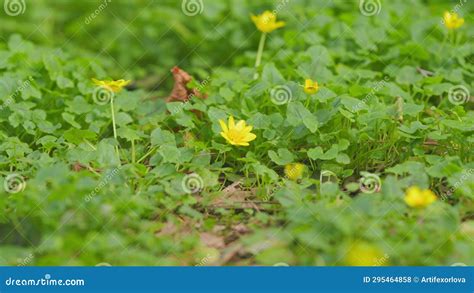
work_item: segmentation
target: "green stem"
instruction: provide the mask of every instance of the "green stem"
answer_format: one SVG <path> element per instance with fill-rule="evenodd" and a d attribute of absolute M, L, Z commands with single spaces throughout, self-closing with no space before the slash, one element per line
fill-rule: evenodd
<path fill-rule="evenodd" d="M 261 61 L 263 53 L 264 45 L 265 45 L 266 33 L 262 33 L 259 43 L 255 65 L 255 68 L 258 69 L 261 63 Z M 254 80 L 258 78 L 258 73 L 256 72 L 254 76 Z"/>
<path fill-rule="evenodd" d="M 95 146 L 94 148 L 94 144 L 93 146 L 87 139 L 84 139 L 84 142 L 88 145 L 95 151 L 97 150 Z"/>
<path fill-rule="evenodd" d="M 116 126 L 115 115 L 114 104 L 114 100 L 112 96 L 110 105 L 111 107 L 111 113 L 112 117 L 113 131 L 114 137 L 118 145 L 118 143 L 117 133 Z M 117 144 L 115 147 L 115 148 L 117 156 L 120 162 L 120 156 L 118 146 Z"/>
<path fill-rule="evenodd" d="M 139 163 L 147 157 L 154 151 L 156 150 L 156 147 L 154 147 L 142 157 L 136 162 Z"/>
<path fill-rule="evenodd" d="M 132 163 L 135 163 L 136 161 L 135 147 L 135 143 L 133 139 L 131 142 L 132 152 Z"/>
<path fill-rule="evenodd" d="M 454 30 L 450 30 L 450 42 L 452 46 L 455 46 L 456 44 L 455 32 Z"/>
<path fill-rule="evenodd" d="M 311 95 L 308 94 L 307 97 L 305 104 L 305 106 L 307 109 L 309 105 L 311 100 Z"/>

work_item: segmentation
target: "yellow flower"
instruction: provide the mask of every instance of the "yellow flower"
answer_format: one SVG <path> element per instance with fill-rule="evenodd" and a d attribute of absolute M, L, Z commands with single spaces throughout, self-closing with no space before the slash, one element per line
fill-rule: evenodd
<path fill-rule="evenodd" d="M 303 173 L 305 169 L 305 165 L 300 163 L 293 163 L 285 165 L 284 171 L 287 178 L 291 179 L 289 180 L 297 181 L 297 180 L 302 178 Z"/>
<path fill-rule="evenodd" d="M 310 79 L 306 79 L 305 82 L 304 89 L 305 93 L 310 94 L 314 94 L 318 92 L 319 88 L 319 86 L 317 82 Z"/>
<path fill-rule="evenodd" d="M 414 208 L 423 208 L 429 205 L 434 202 L 437 198 L 435 194 L 430 190 L 428 189 L 422 190 L 416 186 L 411 186 L 413 187 L 408 188 L 405 194 L 405 199 L 404 199 L 407 205 Z"/>
<path fill-rule="evenodd" d="M 259 30 L 264 33 L 269 33 L 285 25 L 285 22 L 281 21 L 276 22 L 276 14 L 270 11 L 265 11 L 261 14 L 256 16 L 255 15 L 251 15 L 251 19 L 255 24 L 258 30 Z"/>
<path fill-rule="evenodd" d="M 384 254 L 379 248 L 370 244 L 366 242 L 359 241 L 354 243 L 347 253 L 345 259 L 346 264 L 350 266 L 381 266 L 386 264 L 388 260 L 388 255 Z"/>
<path fill-rule="evenodd" d="M 252 126 L 248 125 L 247 127 L 245 120 L 240 120 L 236 125 L 234 119 L 231 115 L 228 120 L 228 126 L 223 120 L 219 120 L 220 125 L 222 130 L 221 136 L 225 138 L 230 144 L 238 146 L 248 146 L 250 141 L 252 141 L 256 138 L 255 134 L 251 133 Z"/>
<path fill-rule="evenodd" d="M 459 17 L 459 15 L 458 14 L 454 12 L 450 13 L 451 12 L 446 11 L 443 18 L 445 26 L 449 29 L 456 29 L 460 27 L 464 24 L 464 18 Z"/>
<path fill-rule="evenodd" d="M 130 83 L 130 80 L 126 80 L 122 79 L 114 81 L 104 81 L 93 78 L 92 80 L 95 85 L 104 87 L 116 93 L 120 92 L 123 88 L 124 87 Z"/>

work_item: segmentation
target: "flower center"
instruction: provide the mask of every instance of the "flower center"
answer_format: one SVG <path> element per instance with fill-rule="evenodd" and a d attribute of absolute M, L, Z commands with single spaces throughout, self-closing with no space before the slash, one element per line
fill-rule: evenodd
<path fill-rule="evenodd" d="M 233 141 L 236 142 L 240 142 L 242 141 L 244 137 L 244 133 L 241 131 L 234 129 L 230 129 L 228 133 L 228 137 Z"/>

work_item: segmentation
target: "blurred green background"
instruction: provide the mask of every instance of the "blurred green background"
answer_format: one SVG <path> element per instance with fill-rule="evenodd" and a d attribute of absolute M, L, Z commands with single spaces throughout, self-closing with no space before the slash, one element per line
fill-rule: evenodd
<path fill-rule="evenodd" d="M 200 80 L 212 75 L 212 95 L 206 102 L 205 128 L 194 127 L 195 136 L 213 137 L 208 128 L 230 100 L 237 103 L 232 110 L 250 113 L 260 101 L 251 76 L 260 34 L 250 19 L 250 14 L 278 8 L 279 3 L 286 3 L 277 16 L 287 22 L 286 27 L 270 35 L 265 50 L 264 63 L 274 63 L 287 80 L 300 80 L 309 71 L 339 95 L 348 91 L 356 97 L 362 97 L 382 75 L 388 74 L 393 81 L 380 93 L 384 122 L 367 130 L 365 142 L 381 133 L 395 133 L 398 126 L 387 114 L 395 95 L 402 95 L 412 106 L 412 117 L 417 115 L 414 99 L 419 92 L 429 103 L 430 96 L 442 94 L 451 84 L 435 88 L 442 81 L 472 85 L 473 57 L 472 0 L 463 4 L 462 13 L 468 25 L 459 34 L 464 43 L 453 51 L 447 50 L 443 42 L 447 35 L 441 23 L 443 11 L 453 9 L 460 1 L 381 0 L 383 10 L 376 18 L 365 17 L 359 13 L 359 1 L 298 0 L 280 1 L 232 0 L 204 0 L 203 12 L 192 17 L 183 12 L 182 1 L 134 0 L 88 1 L 58 0 L 25 0 L 26 10 L 16 18 L 0 12 L 0 58 L 2 80 L 12 85 L 28 76 L 34 76 L 37 81 L 23 97 L 15 113 L 0 112 L 2 134 L 0 164 L 5 175 L 13 170 L 28 175 L 27 188 L 24 193 L 0 197 L 0 236 L 0 264 L 71 265 L 93 265 L 104 262 L 120 265 L 194 265 L 217 252 L 202 244 L 200 232 L 192 228 L 210 231 L 222 222 L 226 225 L 248 221 L 253 232 L 242 239 L 244 253 L 228 263 L 246 265 L 263 264 L 270 265 L 282 261 L 297 265 L 344 264 L 343 258 L 355 237 L 374 239 L 390 254 L 389 262 L 380 251 L 357 244 L 358 251 L 395 265 L 445 265 L 472 260 L 473 245 L 472 197 L 466 195 L 473 188 L 471 182 L 463 182 L 464 188 L 454 204 L 442 202 L 423 218 L 408 216 L 407 206 L 397 196 L 409 182 L 433 183 L 444 189 L 447 177 L 452 185 L 464 170 L 472 167 L 472 153 L 469 149 L 460 155 L 451 147 L 445 161 L 438 155 L 417 163 L 418 156 L 403 149 L 404 141 L 418 146 L 411 151 L 423 154 L 422 141 L 435 124 L 419 137 L 407 135 L 397 141 L 400 153 L 379 152 L 355 162 L 362 171 L 389 160 L 395 166 L 384 184 L 384 196 L 360 196 L 353 199 L 333 185 L 326 197 L 315 201 L 316 193 L 302 185 L 290 184 L 282 189 L 279 210 L 261 213 L 218 211 L 219 218 L 193 209 L 197 199 L 190 195 L 182 196 L 175 187 L 180 185 L 182 173 L 169 164 L 161 164 L 156 154 L 149 167 L 128 164 L 101 190 L 101 194 L 85 205 L 84 200 L 107 174 L 113 145 L 108 108 L 94 105 L 90 77 L 101 75 L 116 79 L 131 79 L 139 90 L 123 92 L 115 101 L 122 114 L 122 128 L 140 132 L 141 144 L 136 148 L 143 154 L 154 137 L 148 133 L 157 127 L 177 128 L 174 118 L 170 119 L 163 102 L 143 101 L 148 94 L 165 97 L 172 88 L 171 67 L 178 65 Z M 459 107 L 455 113 L 445 100 L 439 108 L 448 113 L 453 129 L 445 128 L 439 137 L 453 134 L 455 143 L 461 144 L 469 134 L 469 127 L 451 122 L 461 116 L 470 122 L 473 116 Z M 98 133 L 97 153 L 91 152 L 87 145 L 64 141 L 63 136 L 70 129 L 82 127 Z M 205 195 L 214 195 L 221 169 L 212 165 L 210 155 L 206 165 L 197 159 L 185 167 L 203 167 L 206 180 L 214 183 Z M 70 163 L 85 160 L 107 171 L 96 178 L 87 170 L 71 172 Z M 327 145 L 338 139 L 344 117 L 339 112 L 325 134 Z M 441 79 L 421 80 L 414 69 L 418 66 L 440 73 Z M 191 149 L 196 152 L 209 149 L 209 141 L 198 142 Z M 35 54 L 58 55 L 57 61 L 40 57 Z M 30 42 L 19 51 L 14 48 L 23 42 L 17 35 Z M 272 164 L 265 156 L 260 169 Z M 353 135 L 352 147 L 362 138 Z M 182 143 L 181 133 L 176 132 L 177 142 Z M 63 111 L 73 119 L 65 122 Z M 122 138 L 124 152 L 129 142 Z M 325 114 L 334 110 L 326 104 Z M 220 92 L 221 88 L 231 88 L 231 92 Z M 352 148 L 356 157 L 361 150 Z M 28 68 L 28 62 L 35 62 L 33 68 Z M 344 166 L 334 165 L 342 171 Z"/>
<path fill-rule="evenodd" d="M 258 0 L 210 0 L 204 1 L 202 12 L 194 16 L 187 16 L 182 9 L 182 1 L 172 0 L 108 0 L 99 1 L 44 0 L 26 1 L 26 9 L 20 20 L 0 13 L 0 39 L 7 40 L 11 34 L 21 34 L 24 39 L 96 59 L 105 67 L 112 77 L 139 80 L 145 79 L 145 86 L 161 84 L 172 66 L 177 65 L 203 78 L 213 68 L 220 66 L 241 65 L 247 61 L 247 56 L 254 56 L 259 36 L 249 18 L 251 13 L 259 13 L 266 9 L 278 9 L 279 17 L 287 21 L 290 27 L 302 28 L 306 34 L 301 36 L 315 43 L 322 43 L 321 37 L 310 32 L 324 28 L 330 36 L 341 32 L 340 25 L 348 25 L 356 31 L 361 19 L 353 14 L 359 7 L 359 0 L 336 0 L 332 1 L 320 0 Z M 386 29 L 394 24 L 402 25 L 402 21 L 415 20 L 411 33 L 413 38 L 423 37 L 427 26 L 432 25 L 432 21 L 417 17 L 420 10 L 427 10 L 433 14 L 442 15 L 443 10 L 448 10 L 463 2 L 462 11 L 468 23 L 471 17 L 472 6 L 470 2 L 434 0 L 426 1 L 408 0 L 404 1 L 390 1 L 376 22 L 381 22 L 377 28 L 384 32 L 379 38 L 388 33 L 403 37 L 404 32 L 394 32 L 398 27 L 392 27 L 393 32 Z M 274 42 L 273 47 L 286 47 L 282 41 L 291 39 L 295 33 L 288 31 L 283 33 L 285 37 Z M 359 42 L 367 42 L 366 37 L 361 36 Z"/>

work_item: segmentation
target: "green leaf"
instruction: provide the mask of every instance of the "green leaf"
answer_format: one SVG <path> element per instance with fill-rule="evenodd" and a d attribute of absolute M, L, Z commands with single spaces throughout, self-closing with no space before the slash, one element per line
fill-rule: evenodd
<path fill-rule="evenodd" d="M 367 104 L 368 103 L 370 103 L 370 101 L 365 101 L 361 99 L 354 98 L 348 95 L 343 95 L 338 98 L 340 98 L 342 103 L 347 109 L 348 110 L 352 112 L 357 112 L 363 109 L 367 109 L 369 108 Z"/>
<path fill-rule="evenodd" d="M 268 116 L 259 112 L 257 112 L 247 121 L 249 125 L 252 125 L 254 129 L 266 129 L 270 127 L 271 122 Z"/>
<path fill-rule="evenodd" d="M 293 126 L 297 126 L 302 123 L 309 129 L 311 133 L 315 133 L 318 128 L 318 121 L 316 117 L 309 110 L 304 107 L 302 103 L 298 102 L 289 102 L 287 110 L 287 120 L 289 124 Z"/>
<path fill-rule="evenodd" d="M 133 122 L 133 118 L 128 114 L 123 112 L 119 112 L 118 114 L 117 112 L 115 119 L 116 117 L 116 124 L 119 126 L 125 126 Z"/>
<path fill-rule="evenodd" d="M 219 90 L 219 94 L 223 97 L 224 97 L 225 100 L 229 101 L 233 100 L 232 99 L 235 95 L 235 93 L 227 87 L 224 87 Z"/>
<path fill-rule="evenodd" d="M 180 153 L 179 149 L 172 145 L 165 145 L 167 144 L 160 146 L 159 150 L 158 151 L 163 158 L 163 162 L 176 163 L 178 163 L 180 160 Z"/>
<path fill-rule="evenodd" d="M 310 159 L 315 160 L 320 159 L 323 155 L 324 153 L 322 148 L 318 146 L 319 147 L 312 148 L 307 151 L 307 154 Z"/>
<path fill-rule="evenodd" d="M 138 131 L 135 130 L 128 127 L 121 127 L 117 129 L 117 133 L 118 137 L 121 137 L 129 141 L 135 140 L 135 141 L 140 139 L 140 135 L 139 135 Z"/>
<path fill-rule="evenodd" d="M 284 148 L 280 148 L 279 150 L 278 148 L 278 154 L 272 150 L 270 150 L 269 149 L 268 154 L 272 161 L 279 165 L 285 165 L 293 162 L 294 158 L 294 156 L 288 149 Z"/>
<path fill-rule="evenodd" d="M 347 154 L 343 153 L 339 153 L 336 158 L 336 162 L 343 164 L 349 164 L 350 162 L 350 158 Z"/>
<path fill-rule="evenodd" d="M 274 63 L 269 63 L 264 66 L 264 68 L 262 74 L 262 81 L 266 82 L 272 85 L 278 85 L 284 83 L 285 81 L 283 77 L 277 68 L 276 68 Z"/>
<path fill-rule="evenodd" d="M 175 136 L 170 132 L 166 130 L 163 130 L 158 128 L 154 130 L 151 134 L 151 144 L 154 145 L 168 145 L 175 146 L 176 144 Z"/>
<path fill-rule="evenodd" d="M 65 77 L 61 75 L 59 75 L 58 77 L 57 75 L 56 81 L 59 88 L 64 89 L 69 88 L 73 88 L 74 86 L 74 85 L 73 81 L 68 78 Z"/>
<path fill-rule="evenodd" d="M 73 128 L 70 129 L 66 131 L 65 131 L 63 135 L 66 140 L 71 143 L 78 145 L 86 140 L 95 140 L 97 134 L 89 130 L 84 130 Z"/>
<path fill-rule="evenodd" d="M 67 112 L 63 113 L 62 114 L 63 119 L 74 127 L 80 129 L 81 127 L 82 126 L 75 121 L 75 116 L 69 113 L 65 113 Z"/>
<path fill-rule="evenodd" d="M 410 85 L 418 82 L 423 78 L 420 73 L 419 74 L 415 67 L 410 66 L 403 66 L 397 74 L 396 79 L 398 83 L 406 85 Z"/>
<path fill-rule="evenodd" d="M 103 167 L 107 167 L 116 166 L 120 165 L 120 162 L 116 154 L 116 152 L 114 146 L 110 144 L 105 141 L 102 141 L 98 144 L 97 149 L 97 160 L 99 164 Z"/>

